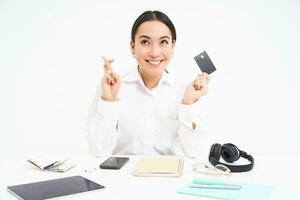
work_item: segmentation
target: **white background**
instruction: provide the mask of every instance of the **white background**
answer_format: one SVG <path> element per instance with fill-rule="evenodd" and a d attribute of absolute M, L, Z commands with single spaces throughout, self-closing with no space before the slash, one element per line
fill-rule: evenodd
<path fill-rule="evenodd" d="M 165 12 L 175 24 L 178 38 L 174 57 L 169 69 L 175 76 L 192 80 L 199 71 L 193 57 L 204 50 L 207 51 L 217 68 L 210 83 L 208 95 L 203 100 L 203 119 L 206 124 L 207 134 L 204 142 L 208 147 L 215 142 L 231 142 L 252 154 L 295 154 L 300 155 L 299 116 L 300 82 L 297 78 L 300 71 L 299 51 L 300 41 L 300 4 L 297 0 L 281 1 L 253 1 L 249 2 L 227 1 L 154 1 L 139 0 L 133 1 L 78 1 L 70 0 L 52 1 L 30 0 L 0 0 L 0 146 L 1 154 L 20 153 L 32 153 L 40 151 L 49 151 L 71 153 L 88 152 L 84 124 L 88 108 L 102 75 L 102 66 L 101 55 L 115 58 L 114 69 L 121 74 L 136 66 L 129 49 L 131 27 L 135 19 L 145 10 L 159 10 Z"/>

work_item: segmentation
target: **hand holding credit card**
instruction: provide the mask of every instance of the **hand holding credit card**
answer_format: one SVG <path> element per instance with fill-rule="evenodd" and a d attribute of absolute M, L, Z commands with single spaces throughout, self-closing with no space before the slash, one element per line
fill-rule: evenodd
<path fill-rule="evenodd" d="M 203 52 L 196 56 L 194 58 L 199 67 L 203 73 L 211 74 L 212 72 L 216 71 L 216 69 L 214 65 L 208 55 L 206 51 L 203 51 Z"/>

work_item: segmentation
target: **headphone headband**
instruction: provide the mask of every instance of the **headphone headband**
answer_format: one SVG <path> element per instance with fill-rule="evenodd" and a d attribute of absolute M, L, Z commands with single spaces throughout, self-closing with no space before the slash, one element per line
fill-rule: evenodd
<path fill-rule="evenodd" d="M 249 154 L 248 154 L 244 151 L 238 149 L 235 145 L 228 143 L 229 144 L 224 144 L 223 146 L 217 143 L 216 143 L 211 146 L 209 157 L 209 162 L 214 166 L 218 164 L 224 165 L 224 166 L 228 167 L 231 171 L 232 172 L 243 172 L 250 171 L 254 166 L 254 158 Z M 240 157 L 242 157 L 250 162 L 250 164 L 242 165 L 232 165 L 223 163 L 219 161 L 221 156 L 222 156 L 223 160 L 225 156 L 224 154 L 226 154 L 226 156 L 236 157 L 235 161 L 236 160 Z M 234 149 L 232 148 L 236 149 L 231 151 L 230 149 Z M 233 159 L 232 163 L 234 161 Z M 229 152 L 228 150 L 229 147 Z M 223 152 L 226 151 L 225 153 Z M 225 151 L 224 149 L 225 147 Z"/>

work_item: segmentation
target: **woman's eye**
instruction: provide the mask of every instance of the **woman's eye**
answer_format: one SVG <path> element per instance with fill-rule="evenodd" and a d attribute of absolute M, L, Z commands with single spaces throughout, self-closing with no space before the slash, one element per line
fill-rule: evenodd
<path fill-rule="evenodd" d="M 161 43 L 161 45 L 168 45 L 168 41 L 166 40 L 162 40 Z"/>
<path fill-rule="evenodd" d="M 150 44 L 149 41 L 145 40 L 142 40 L 141 43 L 143 45 L 149 45 Z"/>

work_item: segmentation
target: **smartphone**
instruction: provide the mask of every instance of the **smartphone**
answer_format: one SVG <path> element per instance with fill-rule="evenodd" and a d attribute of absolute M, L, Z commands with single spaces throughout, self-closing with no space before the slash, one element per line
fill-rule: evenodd
<path fill-rule="evenodd" d="M 109 157 L 109 158 L 102 163 L 101 163 L 99 167 L 102 169 L 120 169 L 123 165 L 124 167 L 125 163 L 130 159 L 127 157 Z"/>
<path fill-rule="evenodd" d="M 215 71 L 216 71 L 216 69 L 214 65 L 211 60 L 206 51 L 203 51 L 203 52 L 196 56 L 194 58 L 199 67 L 203 73 L 206 72 L 204 73 L 210 74 Z"/>

